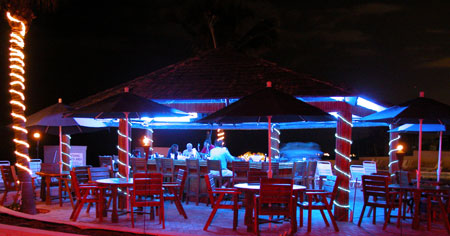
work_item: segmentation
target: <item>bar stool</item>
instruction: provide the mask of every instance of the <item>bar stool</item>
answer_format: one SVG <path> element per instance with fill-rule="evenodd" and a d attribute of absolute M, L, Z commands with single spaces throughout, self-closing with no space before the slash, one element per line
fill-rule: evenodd
<path fill-rule="evenodd" d="M 200 197 L 205 196 L 207 196 L 207 193 L 200 193 L 201 191 L 201 179 L 205 177 L 205 175 L 201 173 L 200 174 L 200 169 L 199 160 L 188 160 L 190 159 L 186 160 L 187 182 L 186 203 L 187 205 L 189 202 L 189 198 L 192 196 L 196 198 L 196 206 L 197 204 L 198 206 Z"/>
<path fill-rule="evenodd" d="M 160 172 L 163 176 L 164 183 L 165 182 L 173 182 L 174 180 L 174 166 L 173 159 L 167 158 L 162 158 L 161 161 L 160 168 Z"/>

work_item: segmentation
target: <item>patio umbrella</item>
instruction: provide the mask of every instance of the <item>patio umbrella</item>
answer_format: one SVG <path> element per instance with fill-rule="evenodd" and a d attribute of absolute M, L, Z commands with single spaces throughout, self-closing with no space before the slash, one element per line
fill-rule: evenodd
<path fill-rule="evenodd" d="M 25 125 L 29 129 L 36 129 L 42 132 L 57 135 L 59 135 L 59 162 L 61 168 L 62 158 L 62 134 L 73 134 L 77 133 L 97 131 L 107 126 L 102 122 L 96 121 L 90 118 L 89 121 L 72 118 L 67 118 L 63 117 L 64 114 L 73 110 L 73 108 L 69 106 L 62 103 L 62 99 L 60 97 L 57 104 L 52 105 L 37 112 L 27 117 L 27 121 Z"/>
<path fill-rule="evenodd" d="M 361 119 L 363 121 L 373 121 L 384 122 L 394 124 L 419 123 L 419 136 L 418 159 L 417 182 L 417 186 L 420 186 L 420 175 L 422 143 L 423 123 L 432 124 L 450 124 L 450 106 L 446 104 L 439 102 L 429 98 L 425 98 L 423 92 L 421 92 L 419 97 L 401 104 L 387 109 L 377 113 L 372 114 Z"/>
<path fill-rule="evenodd" d="M 435 124 L 423 124 L 422 127 L 422 132 L 439 132 L 439 137 L 440 135 L 439 142 L 438 162 L 437 175 L 437 179 L 438 183 L 440 181 L 441 167 L 442 141 L 442 135 L 444 131 L 446 131 L 445 125 Z M 416 133 L 420 132 L 420 125 L 416 124 L 405 124 L 393 129 L 392 129 L 387 132 L 402 133 Z"/>
<path fill-rule="evenodd" d="M 73 117 L 98 118 L 116 118 L 125 119 L 127 124 L 127 128 L 124 134 L 128 140 L 129 136 L 128 131 L 128 118 L 139 118 L 146 117 L 150 118 L 159 117 L 178 117 L 187 116 L 188 114 L 179 110 L 157 103 L 145 98 L 128 92 L 128 88 L 126 87 L 124 92 L 107 98 L 90 105 L 74 110 L 66 114 L 66 116 Z M 125 145 L 125 153 L 129 153 L 128 141 Z M 128 158 L 126 158 L 125 162 L 128 167 Z M 128 177 L 128 171 L 125 172 L 127 179 Z"/>
<path fill-rule="evenodd" d="M 267 82 L 267 87 L 252 94 L 244 97 L 224 108 L 213 113 L 208 116 L 201 119 L 197 122 L 206 123 L 234 123 L 257 122 L 268 122 L 268 142 L 269 146 L 268 150 L 269 162 L 269 176 L 272 177 L 271 164 L 271 123 L 295 122 L 302 121 L 331 121 L 336 120 L 332 116 L 318 108 L 301 101 L 291 95 L 272 88 L 271 82 Z"/>

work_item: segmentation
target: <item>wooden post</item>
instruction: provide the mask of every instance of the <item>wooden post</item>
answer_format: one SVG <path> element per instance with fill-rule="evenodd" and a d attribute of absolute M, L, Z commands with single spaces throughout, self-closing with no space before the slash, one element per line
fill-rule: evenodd
<path fill-rule="evenodd" d="M 71 159 L 70 152 L 71 154 L 70 145 L 70 135 L 66 134 L 65 133 L 62 137 L 62 159 L 63 163 L 67 163 L 62 165 L 64 166 L 63 167 L 62 170 L 65 171 L 69 171 L 71 170 L 71 166 L 67 166 L 70 165 L 71 165 Z M 69 164 L 67 165 L 65 164 Z"/>
<path fill-rule="evenodd" d="M 127 158 L 128 160 L 128 156 L 125 152 L 118 150 L 118 159 L 120 162 L 118 168 L 119 174 L 124 177 L 128 176 L 128 167 L 125 166 L 126 163 L 128 163 Z M 126 144 L 128 140 L 124 137 L 120 135 L 118 135 L 118 145 L 121 150 L 125 150 L 126 148 Z M 119 131 L 121 134 L 125 134 L 128 125 L 125 119 L 120 119 L 119 124 Z M 120 164 L 120 163 L 122 163 L 124 164 Z"/>
<path fill-rule="evenodd" d="M 389 135 L 389 164 L 389 170 L 390 174 L 394 174 L 395 172 L 400 170 L 400 164 L 398 161 L 397 152 L 399 151 L 395 151 L 399 143 L 399 140 L 400 136 L 398 133 L 394 133 L 390 132 Z M 392 130 L 398 127 L 398 125 L 390 124 L 389 128 Z"/>
<path fill-rule="evenodd" d="M 351 123 L 352 119 L 352 115 L 350 111 L 350 105 L 345 103 L 345 109 L 338 112 L 338 113 L 341 118 L 338 118 L 336 132 L 338 136 L 343 138 L 336 138 L 336 150 L 340 153 L 348 157 L 350 156 L 351 152 L 351 143 L 343 139 L 351 140 L 352 134 L 352 125 L 345 122 L 342 118 L 349 122 Z M 343 174 L 336 170 L 336 175 L 341 175 L 341 180 L 339 184 L 340 188 L 349 189 L 349 179 L 348 175 L 350 171 L 349 170 L 350 162 L 344 157 L 336 152 L 336 167 L 343 172 L 348 174 Z M 348 207 L 343 207 L 335 206 L 335 218 L 340 221 L 348 221 L 349 217 L 348 213 L 349 209 Z M 349 206 L 349 193 L 345 191 L 339 191 L 338 195 L 336 200 L 339 205 L 344 206 Z"/>

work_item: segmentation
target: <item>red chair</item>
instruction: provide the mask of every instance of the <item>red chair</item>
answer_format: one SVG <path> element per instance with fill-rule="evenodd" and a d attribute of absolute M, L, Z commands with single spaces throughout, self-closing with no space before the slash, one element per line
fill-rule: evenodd
<path fill-rule="evenodd" d="M 165 229 L 164 210 L 164 197 L 162 184 L 163 182 L 163 178 L 162 174 L 158 173 L 135 173 L 133 176 L 133 188 L 130 199 L 131 201 L 131 219 L 133 229 L 134 227 L 134 207 L 159 207 L 159 223 L 162 224 L 163 229 Z"/>
<path fill-rule="evenodd" d="M 232 178 L 233 186 L 238 183 L 247 182 L 248 182 L 248 171 L 250 170 L 249 163 L 250 162 L 240 161 L 233 161 L 232 164 L 232 168 L 233 176 Z"/>
<path fill-rule="evenodd" d="M 325 209 L 328 213 L 334 228 L 336 232 L 339 232 L 339 229 L 336 223 L 336 221 L 331 211 L 334 199 L 336 198 L 339 184 L 341 178 L 336 178 L 333 188 L 333 192 L 329 192 L 325 190 L 307 189 L 305 194 L 309 200 L 302 202 L 297 202 L 297 204 L 300 208 L 300 227 L 304 226 L 303 225 L 303 210 L 306 209 L 308 210 L 308 226 L 307 228 L 308 232 L 311 232 L 312 210 L 320 210 L 322 216 L 327 227 L 329 227 L 329 224 L 324 213 Z M 331 198 L 328 202 L 327 198 Z"/>
<path fill-rule="evenodd" d="M 182 206 L 181 207 L 181 202 L 183 194 L 185 184 L 187 177 L 187 173 L 184 169 L 180 169 L 179 168 L 177 177 L 176 182 L 172 182 L 179 185 L 179 187 L 173 188 L 168 188 L 169 192 L 164 194 L 164 199 L 174 201 L 177 207 L 177 208 L 184 217 L 187 220 L 187 216 Z M 167 182 L 163 184 L 171 184 L 171 182 Z"/>
<path fill-rule="evenodd" d="M 71 215 L 70 218 L 72 221 L 76 221 L 79 215 L 79 214 L 85 203 L 95 203 L 96 207 L 96 217 L 99 218 L 99 222 L 102 222 L 103 212 L 103 192 L 104 188 L 98 186 L 90 185 L 80 185 L 74 171 L 70 171 L 72 187 L 75 193 L 76 199 L 76 203 Z M 87 211 L 89 213 L 89 207 Z"/>
<path fill-rule="evenodd" d="M 239 207 L 238 202 L 238 196 L 240 192 L 233 188 L 217 188 L 216 190 L 214 178 L 212 174 L 205 175 L 205 180 L 208 193 L 210 199 L 211 205 L 213 209 L 203 229 L 206 231 L 211 223 L 218 209 L 232 209 L 234 213 L 233 216 L 233 230 L 236 230 L 238 223 L 238 211 Z M 232 200 L 228 201 L 224 200 L 225 194 L 232 194 Z"/>
<path fill-rule="evenodd" d="M 399 192 L 390 191 L 388 186 L 390 181 L 390 176 L 370 175 L 362 175 L 362 183 L 364 199 L 364 203 L 358 224 L 359 227 L 361 224 L 366 206 L 373 207 L 373 224 L 375 224 L 376 216 L 376 208 L 380 207 L 385 209 L 385 220 L 383 230 L 385 230 L 389 221 L 390 215 L 393 208 L 398 208 L 397 223 L 397 227 L 400 227 L 401 210 L 401 206 L 402 200 L 400 196 L 400 201 L 396 201 Z"/>
<path fill-rule="evenodd" d="M 274 215 L 281 215 L 290 216 L 291 232 L 295 232 L 295 219 L 296 215 L 295 198 L 293 194 L 293 180 L 289 179 L 282 179 L 274 178 L 268 179 L 262 178 L 260 184 L 260 191 L 259 195 L 255 195 L 254 202 L 254 225 L 255 231 L 259 236 L 259 215 L 268 215 L 272 217 Z"/>
<path fill-rule="evenodd" d="M 18 184 L 18 180 L 14 166 L 10 166 L 0 166 L 0 169 L 4 185 L 4 191 L 3 196 L 0 202 L 0 205 L 4 205 L 5 200 L 7 199 L 7 195 L 9 191 L 16 191 L 16 194 L 13 199 L 13 204 L 17 203 L 19 191 L 20 189 L 20 184 Z"/>

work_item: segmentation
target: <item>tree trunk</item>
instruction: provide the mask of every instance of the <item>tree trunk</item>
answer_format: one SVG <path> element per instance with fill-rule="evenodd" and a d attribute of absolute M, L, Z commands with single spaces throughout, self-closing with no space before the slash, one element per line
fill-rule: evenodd
<path fill-rule="evenodd" d="M 34 192 L 32 186 L 31 170 L 29 168 L 29 160 L 28 151 L 29 145 L 27 141 L 27 131 L 25 127 L 26 118 L 24 113 L 25 109 L 25 97 L 24 93 L 25 87 L 24 67 L 25 67 L 23 50 L 24 48 L 24 39 L 26 32 L 26 22 L 19 17 L 10 15 L 8 11 L 7 18 L 11 28 L 10 41 L 10 82 L 11 103 L 14 136 L 16 164 L 19 180 L 21 184 L 22 201 L 21 208 L 22 212 L 30 214 L 36 214 L 36 208 L 34 198 Z"/>

